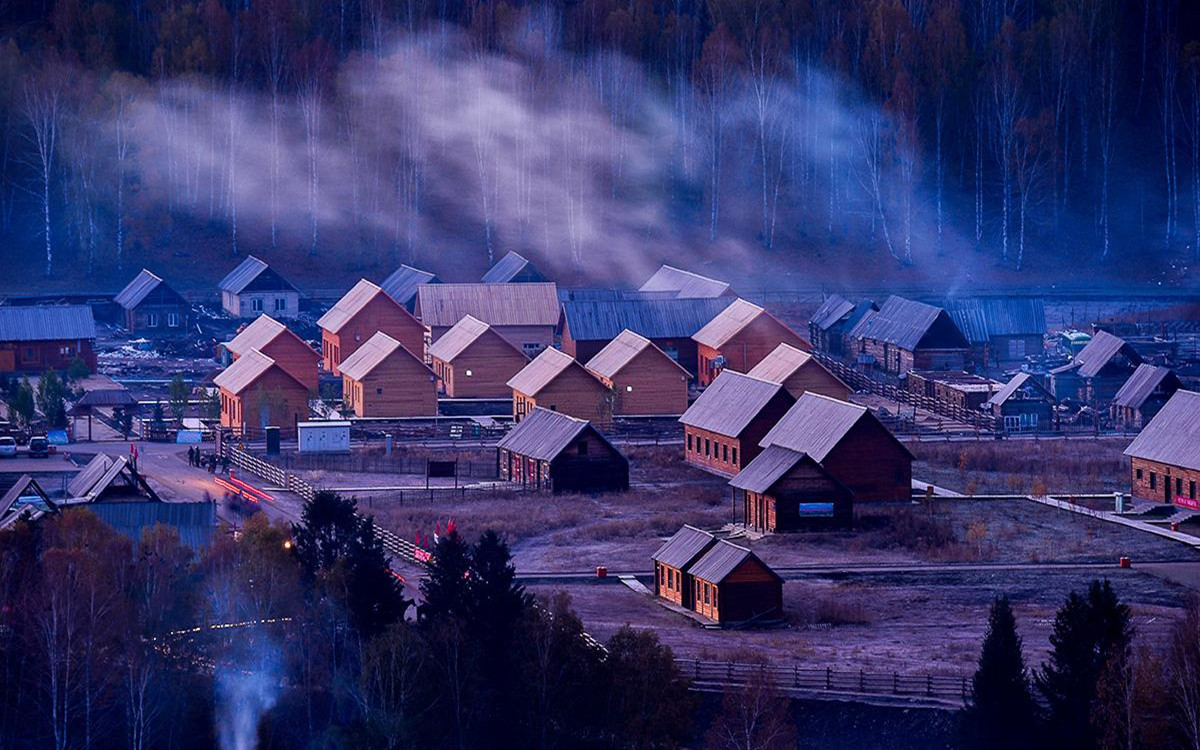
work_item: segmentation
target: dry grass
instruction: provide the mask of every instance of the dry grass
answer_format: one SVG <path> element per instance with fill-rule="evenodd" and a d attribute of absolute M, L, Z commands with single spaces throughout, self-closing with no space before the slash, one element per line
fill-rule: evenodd
<path fill-rule="evenodd" d="M 915 442 L 908 445 L 917 458 L 913 468 L 915 477 L 968 494 L 1024 494 L 1113 492 L 1128 484 L 1128 459 L 1121 455 L 1129 440 L 1114 438 L 1073 438 L 1058 440 L 1018 440 L 967 442 Z"/>

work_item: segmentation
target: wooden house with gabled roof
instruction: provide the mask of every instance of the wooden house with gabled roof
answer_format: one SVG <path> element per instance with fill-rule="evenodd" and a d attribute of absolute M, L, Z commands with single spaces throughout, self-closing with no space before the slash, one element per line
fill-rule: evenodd
<path fill-rule="evenodd" d="M 430 341 L 435 342 L 451 328 L 468 315 L 486 323 L 531 358 L 547 347 L 553 346 L 560 313 L 557 286 L 553 283 L 500 283 L 456 284 L 444 283 L 420 285 L 417 292 L 416 315 L 430 330 Z"/>
<path fill-rule="evenodd" d="M 760 452 L 759 442 L 796 401 L 782 385 L 729 370 L 720 374 L 679 419 L 685 431 L 685 459 L 688 463 L 721 476 L 730 477 L 736 474 Z"/>
<path fill-rule="evenodd" d="M 965 369 L 971 345 L 945 309 L 893 295 L 875 313 L 863 316 L 848 336 L 856 344 L 859 363 L 895 375 L 902 375 L 913 370 L 938 370 L 961 371 Z"/>
<path fill-rule="evenodd" d="M 669 293 L 678 299 L 731 297 L 736 295 L 727 282 L 722 281 L 664 264 L 638 289 L 642 292 Z"/>
<path fill-rule="evenodd" d="M 401 343 L 410 353 L 424 360 L 425 327 L 401 304 L 385 293 L 382 288 L 363 278 L 317 321 L 322 331 L 322 358 L 324 370 L 335 375 L 340 374 L 339 365 L 354 353 L 362 344 L 376 333 L 381 332 Z"/>
<path fill-rule="evenodd" d="M 680 415 L 688 408 L 688 385 L 690 374 L 649 340 L 626 329 L 586 363 L 585 368 L 614 394 L 613 411 L 615 415 Z"/>
<path fill-rule="evenodd" d="M 531 262 L 523 256 L 514 251 L 510 251 L 492 266 L 482 277 L 482 282 L 487 284 L 510 283 L 536 283 L 549 281 L 547 277 Z"/>
<path fill-rule="evenodd" d="M 420 285 L 442 283 L 434 273 L 403 264 L 379 284 L 386 294 L 411 312 L 415 310 L 417 291 Z"/>
<path fill-rule="evenodd" d="M 1055 413 L 1056 401 L 1052 392 L 1035 376 L 1023 372 L 1017 374 L 997 392 L 993 394 L 984 406 L 997 420 L 997 425 L 1007 432 L 1023 432 L 1054 429 L 1055 425 Z"/>
<path fill-rule="evenodd" d="M 162 334 L 176 335 L 188 333 L 194 317 L 190 303 L 158 276 L 146 269 L 142 269 L 115 297 L 114 301 L 123 311 L 125 328 L 133 334 Z"/>
<path fill-rule="evenodd" d="M 297 289 L 264 261 L 254 256 L 248 257 L 219 282 L 218 287 L 221 294 L 223 309 L 234 318 L 252 318 L 267 312 L 275 318 L 290 319 L 299 315 L 299 293 Z"/>
<path fill-rule="evenodd" d="M 586 298 L 573 292 L 572 298 L 563 301 L 560 328 L 562 350 L 583 362 L 590 359 L 624 330 L 630 330 L 650 340 L 665 353 L 694 375 L 697 364 L 697 343 L 691 338 L 731 303 L 728 297 L 677 299 L 651 293 L 601 298 Z"/>
<path fill-rule="evenodd" d="M 982 366 L 1012 365 L 1023 362 L 1027 356 L 1041 354 L 1044 349 L 1044 340 L 1047 330 L 1044 300 L 1036 298 L 1006 296 L 990 298 L 973 297 L 949 299 L 945 308 L 970 343 L 974 360 Z"/>
<path fill-rule="evenodd" d="M 703 388 L 712 382 L 724 368 L 745 374 L 781 344 L 785 343 L 804 351 L 810 351 L 812 346 L 783 323 L 760 306 L 738 298 L 691 337 L 698 345 L 698 382 Z"/>
<path fill-rule="evenodd" d="M 66 371 L 76 359 L 80 359 L 94 372 L 97 365 L 95 350 L 96 329 L 92 309 L 87 305 L 33 305 L 29 306 L 0 306 L 0 372 L 30 372 L 43 373 L 47 370 Z"/>
<path fill-rule="evenodd" d="M 834 375 L 811 354 L 786 343 L 780 343 L 776 348 L 749 371 L 749 375 L 783 385 L 793 397 L 798 398 L 806 392 L 813 392 L 847 401 L 853 390 Z"/>
<path fill-rule="evenodd" d="M 808 455 L 819 463 L 833 477 L 850 489 L 858 501 L 898 501 L 910 499 L 912 491 L 912 454 L 867 408 L 810 392 L 802 395 L 760 442 L 762 448 L 775 445 Z"/>
<path fill-rule="evenodd" d="M 340 372 L 343 382 L 343 400 L 347 409 L 352 410 L 360 418 L 432 417 L 437 415 L 438 409 L 435 373 L 400 342 L 383 332 L 376 332 L 341 363 Z"/>
<path fill-rule="evenodd" d="M 623 454 L 588 421 L 539 407 L 533 410 L 504 437 L 497 446 L 498 471 L 501 479 L 530 489 L 551 491 L 556 494 L 567 493 L 590 493 L 625 491 L 629 486 L 629 464 Z"/>
<path fill-rule="evenodd" d="M 1192 509 L 1200 509 L 1197 484 L 1200 480 L 1200 393 L 1181 389 L 1177 391 L 1141 431 L 1124 452 L 1131 460 L 1131 493 L 1135 497 L 1175 504 Z"/>
<path fill-rule="evenodd" d="M 1111 416 L 1115 425 L 1123 429 L 1140 430 L 1150 421 L 1175 393 L 1183 387 L 1182 382 L 1171 368 L 1142 363 L 1116 393 L 1111 406 Z"/>
<path fill-rule="evenodd" d="M 852 525 L 854 493 L 834 477 L 817 461 L 807 454 L 777 445 L 769 445 L 737 475 L 730 480 L 730 485 L 741 492 L 744 522 L 747 528 L 763 533 L 784 532 L 818 528 L 844 528 Z"/>
<path fill-rule="evenodd" d="M 536 408 L 541 407 L 607 426 L 612 420 L 613 392 L 573 358 L 556 349 L 549 348 L 544 350 L 507 382 L 512 391 L 514 421 L 520 422 Z"/>
<path fill-rule="evenodd" d="M 688 570 L 693 588 L 692 609 L 699 614 L 722 625 L 744 624 L 779 619 L 782 615 L 782 578 L 746 547 L 721 539 L 709 548 Z"/>
<path fill-rule="evenodd" d="M 528 364 L 529 360 L 519 349 L 484 322 L 467 315 L 429 347 L 428 353 L 441 390 L 450 398 L 501 399 L 511 398 L 513 390 L 506 384 Z"/>
<path fill-rule="evenodd" d="M 1059 401 L 1071 400 L 1100 409 L 1107 407 L 1123 384 L 1127 382 L 1143 359 L 1134 347 L 1124 340 L 1101 329 L 1095 333 L 1089 341 L 1070 363 L 1051 370 L 1051 390 Z"/>
<path fill-rule="evenodd" d="M 296 423 L 309 417 L 308 403 L 309 391 L 306 385 L 271 358 L 254 348 L 244 352 L 228 367 L 216 376 L 213 381 L 219 390 L 221 408 L 220 425 L 233 429 L 238 435 L 258 437 L 266 426 L 278 426 L 282 436 L 296 436 Z"/>
<path fill-rule="evenodd" d="M 652 556 L 655 569 L 655 595 L 688 609 L 694 604 L 692 598 L 695 591 L 689 571 L 694 563 L 716 543 L 714 534 L 686 524 L 667 540 Z"/>
<path fill-rule="evenodd" d="M 318 365 L 320 358 L 316 351 L 284 324 L 264 314 L 246 326 L 230 341 L 222 345 L 229 356 L 229 363 L 251 350 L 256 350 L 272 359 L 308 388 L 312 392 L 316 392 L 318 385 Z"/>

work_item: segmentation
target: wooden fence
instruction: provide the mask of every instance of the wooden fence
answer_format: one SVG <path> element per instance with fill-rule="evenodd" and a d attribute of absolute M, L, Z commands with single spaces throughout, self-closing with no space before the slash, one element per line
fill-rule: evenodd
<path fill-rule="evenodd" d="M 276 486 L 294 493 L 307 500 L 311 500 L 318 490 L 305 481 L 287 471 L 234 446 L 227 445 L 223 447 L 232 465 L 243 471 L 247 471 Z"/>
<path fill-rule="evenodd" d="M 428 458 L 403 456 L 398 450 L 389 455 L 377 449 L 369 452 L 354 451 L 349 454 L 282 452 L 277 456 L 272 456 L 270 460 L 273 465 L 290 470 L 318 470 L 350 473 L 403 474 L 426 475 L 428 466 Z M 483 479 L 498 479 L 498 466 L 494 457 L 489 460 L 457 460 L 457 476 L 462 478 Z"/>

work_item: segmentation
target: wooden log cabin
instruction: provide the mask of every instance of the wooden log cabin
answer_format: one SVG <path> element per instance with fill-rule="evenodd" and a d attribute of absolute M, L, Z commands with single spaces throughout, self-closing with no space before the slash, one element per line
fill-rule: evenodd
<path fill-rule="evenodd" d="M 809 320 L 809 340 L 815 350 L 837 356 L 842 353 L 842 329 L 855 308 L 855 304 L 838 294 L 830 294 L 822 303 Z"/>
<path fill-rule="evenodd" d="M 235 361 L 249 350 L 256 350 L 270 358 L 303 384 L 313 394 L 318 389 L 318 365 L 320 358 L 316 351 L 285 325 L 267 315 L 261 315 L 243 329 L 230 341 L 222 345 L 229 356 L 229 362 Z"/>
<path fill-rule="evenodd" d="M 1111 418 L 1117 427 L 1128 430 L 1140 430 L 1154 417 L 1176 392 L 1183 387 L 1182 382 L 1171 368 L 1142 363 L 1115 395 L 1111 407 Z"/>
<path fill-rule="evenodd" d="M 584 365 L 586 369 L 614 394 L 613 411 L 614 415 L 680 415 L 687 410 L 689 373 L 648 339 L 626 329 Z"/>
<path fill-rule="evenodd" d="M 322 360 L 324 369 L 335 375 L 340 374 L 340 364 L 351 356 L 366 341 L 379 331 L 404 345 L 409 352 L 424 360 L 425 327 L 401 304 L 385 293 L 382 288 L 363 278 L 317 321 L 322 331 Z"/>
<path fill-rule="evenodd" d="M 548 347 L 506 383 L 512 391 L 514 421 L 520 422 L 538 406 L 604 425 L 611 424 L 614 393 L 575 360 L 562 352 Z"/>
<path fill-rule="evenodd" d="M 451 328 L 468 315 L 486 323 L 531 359 L 545 348 L 553 346 L 560 313 L 557 288 L 554 283 L 443 284 L 420 285 L 417 295 L 416 315 L 430 330 L 430 341 L 435 342 Z"/>
<path fill-rule="evenodd" d="M 717 542 L 713 534 L 689 525 L 684 525 L 652 555 L 655 572 L 655 595 L 688 609 L 692 608 L 695 589 L 689 572 L 693 564 Z"/>
<path fill-rule="evenodd" d="M 142 270 L 113 300 L 122 310 L 124 327 L 134 335 L 151 335 L 166 336 L 189 335 L 194 317 L 191 304 L 159 277 L 146 269 Z"/>
<path fill-rule="evenodd" d="M 512 397 L 512 390 L 507 383 L 530 362 L 523 352 L 485 323 L 469 315 L 461 320 L 429 347 L 429 354 L 441 391 L 451 398 L 504 399 Z"/>
<path fill-rule="evenodd" d="M 94 344 L 96 336 L 95 322 L 91 308 L 85 305 L 42 305 L 36 306 L 0 306 L 0 372 L 42 373 L 48 370 L 66 371 L 78 359 L 83 361 L 93 373 L 97 366 Z"/>
<path fill-rule="evenodd" d="M 1037 298 L 1007 296 L 990 298 L 957 298 L 946 301 L 946 309 L 971 346 L 971 357 L 981 367 L 1004 367 L 1022 364 L 1027 356 L 1041 354 L 1044 350 L 1044 338 L 1047 332 L 1044 300 Z"/>
<path fill-rule="evenodd" d="M 343 382 L 343 398 L 346 408 L 361 418 L 433 417 L 438 413 L 436 377 L 431 369 L 397 340 L 382 332 L 377 332 L 341 363 L 340 372 Z"/>
<path fill-rule="evenodd" d="M 639 288 L 639 292 L 665 293 L 679 299 L 732 297 L 737 296 L 727 282 L 722 281 L 664 264 L 645 282 Z"/>
<path fill-rule="evenodd" d="M 535 283 L 548 281 L 547 277 L 531 262 L 523 256 L 515 252 L 510 251 L 490 268 L 481 279 L 483 283 L 491 284 L 508 283 Z"/>
<path fill-rule="evenodd" d="M 1123 453 L 1131 459 L 1131 494 L 1138 498 L 1174 504 L 1194 510 L 1200 509 L 1200 497 L 1197 493 L 1197 484 L 1200 480 L 1200 393 L 1179 389 L 1142 430 Z"/>
<path fill-rule="evenodd" d="M 1102 330 L 1097 332 L 1069 364 L 1050 370 L 1052 392 L 1059 402 L 1070 400 L 1099 409 L 1106 408 L 1124 383 L 1130 378 L 1143 359 L 1136 349 L 1124 340 Z"/>
<path fill-rule="evenodd" d="M 549 491 L 555 494 L 616 492 L 625 491 L 629 488 L 629 464 L 624 455 L 588 421 L 542 408 L 535 408 L 502 439 L 497 448 L 498 473 L 501 479 L 536 491 Z"/>
<path fill-rule="evenodd" d="M 729 483 L 741 495 L 744 523 L 747 528 L 763 533 L 788 532 L 812 529 L 849 528 L 853 523 L 853 492 L 835 478 L 814 459 L 806 454 L 772 444 L 766 448 L 737 475 Z"/>
<path fill-rule="evenodd" d="M 415 311 L 417 292 L 419 287 L 424 284 L 431 284 L 442 283 L 434 273 L 403 264 L 379 284 L 386 294 L 411 312 Z"/>
<path fill-rule="evenodd" d="M 265 262 L 253 256 L 249 256 L 218 283 L 224 311 L 236 318 L 254 318 L 266 313 L 281 319 L 291 319 L 299 316 L 299 291 Z"/>
<path fill-rule="evenodd" d="M 678 420 L 685 426 L 685 459 L 687 463 L 724 477 L 734 476 L 761 452 L 759 443 L 796 400 L 779 384 L 731 371 L 723 371 Z"/>
<path fill-rule="evenodd" d="M 761 379 L 781 384 L 795 399 L 807 392 L 813 392 L 846 401 L 853 391 L 850 387 L 834 375 L 811 354 L 785 343 L 781 343 L 769 354 L 751 369 L 748 374 Z"/>
<path fill-rule="evenodd" d="M 721 538 L 689 568 L 693 591 L 693 611 L 724 626 L 766 622 L 778 619 L 783 615 L 782 596 L 783 579 L 748 549 Z"/>
<path fill-rule="evenodd" d="M 937 370 L 962 371 L 966 367 L 970 351 L 970 344 L 949 315 L 944 309 L 898 296 L 890 296 L 876 313 L 864 317 L 849 334 L 860 365 L 898 376 L 914 370 Z"/>
<path fill-rule="evenodd" d="M 742 299 L 737 299 L 693 336 L 698 352 L 698 382 L 701 387 L 708 386 L 724 368 L 745 374 L 783 342 L 803 351 L 811 351 L 809 343 L 764 309 Z"/>
<path fill-rule="evenodd" d="M 985 406 L 997 420 L 997 426 L 1008 432 L 1030 432 L 1040 430 L 1049 430 L 1055 427 L 1055 412 L 1056 402 L 1052 393 L 1035 377 L 1028 373 L 1017 374 L 988 400 Z"/>
<path fill-rule="evenodd" d="M 309 418 L 308 400 L 309 390 L 305 385 L 272 359 L 255 349 L 247 351 L 213 379 L 219 390 L 221 409 L 220 424 L 240 436 L 260 438 L 266 426 L 279 426 L 281 436 L 292 437 L 297 435 L 296 424 Z"/>
<path fill-rule="evenodd" d="M 805 393 L 761 440 L 761 448 L 776 445 L 806 454 L 820 463 L 827 472 L 852 491 L 857 501 L 898 501 L 910 499 L 912 492 L 912 454 L 867 408 L 813 393 Z"/>

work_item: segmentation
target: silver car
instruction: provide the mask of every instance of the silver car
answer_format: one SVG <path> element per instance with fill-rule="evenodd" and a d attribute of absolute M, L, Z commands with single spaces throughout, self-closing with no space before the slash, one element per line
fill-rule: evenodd
<path fill-rule="evenodd" d="M 0 437 L 0 457 L 15 457 L 17 454 L 17 441 L 12 437 Z"/>

